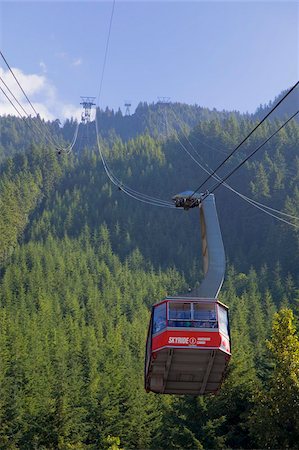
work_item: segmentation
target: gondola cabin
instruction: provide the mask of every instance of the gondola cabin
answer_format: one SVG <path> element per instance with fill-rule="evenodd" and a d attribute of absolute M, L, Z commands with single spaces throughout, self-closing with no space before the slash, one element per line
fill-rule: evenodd
<path fill-rule="evenodd" d="M 228 317 L 228 308 L 216 299 L 180 297 L 172 298 L 168 297 L 153 306 L 147 340 L 145 363 L 145 387 L 147 391 L 152 391 L 156 393 L 201 395 L 217 392 L 223 379 L 230 356 L 230 337 Z"/>

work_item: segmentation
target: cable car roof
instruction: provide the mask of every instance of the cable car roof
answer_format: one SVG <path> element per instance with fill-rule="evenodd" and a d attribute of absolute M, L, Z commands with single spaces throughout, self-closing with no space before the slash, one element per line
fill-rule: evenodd
<path fill-rule="evenodd" d="M 201 194 L 197 193 L 193 194 L 193 191 L 189 190 L 191 191 L 184 191 L 174 196 L 173 195 L 173 199 L 184 198 L 184 199 L 192 197 L 192 198 L 197 199 L 201 199 L 201 198 L 203 194 Z"/>
<path fill-rule="evenodd" d="M 173 302 L 183 303 L 181 302 L 188 303 L 196 302 L 201 303 L 215 303 L 219 304 L 227 309 L 228 309 L 228 306 L 223 303 L 216 298 L 209 298 L 189 297 L 184 296 L 178 297 L 169 297 L 167 296 L 162 300 L 154 304 L 153 307 L 157 306 L 165 302 Z"/>

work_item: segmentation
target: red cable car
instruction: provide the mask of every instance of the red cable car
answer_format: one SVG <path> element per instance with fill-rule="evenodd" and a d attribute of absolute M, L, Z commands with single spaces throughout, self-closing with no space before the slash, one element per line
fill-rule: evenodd
<path fill-rule="evenodd" d="M 147 338 L 145 362 L 145 389 L 156 393 L 201 395 L 218 392 L 225 374 L 230 355 L 230 337 L 228 311 L 227 306 L 217 300 L 218 295 L 223 282 L 225 269 L 225 255 L 215 203 L 214 196 L 210 194 L 202 202 L 200 194 L 190 198 L 190 192 L 185 192 L 174 197 L 176 206 L 188 209 L 198 206 L 200 210 L 200 216 L 203 260 L 205 277 L 198 289 L 189 294 L 177 297 L 168 297 L 153 306 Z"/>
<path fill-rule="evenodd" d="M 216 299 L 206 299 L 182 297 L 168 298 L 153 306 L 152 317 L 150 322 L 147 343 L 147 351 L 145 372 L 145 390 L 158 393 L 185 394 L 197 395 L 211 393 L 215 393 L 220 387 L 230 356 L 230 340 L 228 316 L 228 308 Z"/>

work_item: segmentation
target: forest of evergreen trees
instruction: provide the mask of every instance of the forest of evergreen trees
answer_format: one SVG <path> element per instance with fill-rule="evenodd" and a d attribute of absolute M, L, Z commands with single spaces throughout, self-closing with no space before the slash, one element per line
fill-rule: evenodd
<path fill-rule="evenodd" d="M 151 305 L 165 296 L 183 292 L 200 281 L 201 267 L 198 211 L 169 210 L 137 203 L 108 181 L 96 147 L 94 123 L 80 126 L 77 144 L 72 155 L 58 155 L 56 150 L 33 137 L 23 122 L 14 117 L 2 117 L 0 124 L 0 449 L 206 449 L 299 448 L 299 238 L 298 229 L 266 215 L 223 187 L 215 192 L 228 264 L 226 280 L 219 299 L 230 307 L 232 355 L 227 376 L 218 395 L 205 397 L 167 396 L 146 393 L 143 386 L 144 347 Z M 98 112 L 101 123 L 101 143 L 112 170 L 124 183 L 141 192 L 167 200 L 180 191 L 195 188 L 207 177 L 182 148 L 180 141 L 199 162 L 214 168 L 256 123 L 256 117 L 175 104 L 166 113 L 162 105 L 140 104 L 133 116 L 127 116 L 107 110 Z M 298 156 L 299 124 L 294 120 L 230 180 L 231 186 L 254 199 L 295 216 L 299 216 L 299 160 Z M 278 126 L 281 120 L 277 117 L 262 126 L 236 155 L 220 175 L 224 175 Z M 53 135 L 61 143 L 71 140 L 76 124 L 70 120 L 60 128 L 58 121 L 48 124 Z"/>

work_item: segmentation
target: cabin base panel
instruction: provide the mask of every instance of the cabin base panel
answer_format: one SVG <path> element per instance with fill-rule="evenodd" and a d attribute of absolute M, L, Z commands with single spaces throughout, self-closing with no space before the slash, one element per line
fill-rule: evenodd
<path fill-rule="evenodd" d="M 146 379 L 146 389 L 157 393 L 172 394 L 203 395 L 217 392 L 221 385 L 226 369 L 230 355 L 219 349 L 195 349 L 165 348 L 156 352 L 152 355 Z"/>

